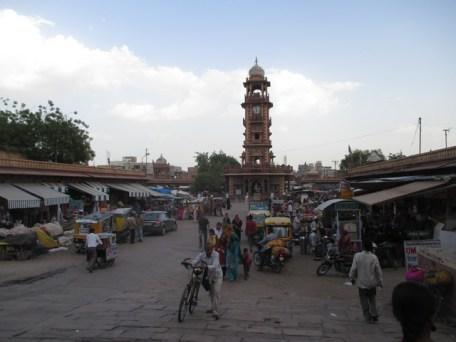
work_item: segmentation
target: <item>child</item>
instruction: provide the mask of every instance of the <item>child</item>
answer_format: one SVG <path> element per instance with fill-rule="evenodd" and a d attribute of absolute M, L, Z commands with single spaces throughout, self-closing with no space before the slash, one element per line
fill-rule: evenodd
<path fill-rule="evenodd" d="M 249 277 L 249 272 L 252 261 L 252 259 L 248 248 L 244 248 L 243 251 L 243 262 L 244 274 L 244 278 L 246 281 Z"/>
<path fill-rule="evenodd" d="M 209 242 L 212 246 L 216 246 L 217 242 L 217 237 L 215 233 L 215 230 L 211 228 L 210 230 L 209 228 L 209 234 L 207 243 L 209 244 Z"/>

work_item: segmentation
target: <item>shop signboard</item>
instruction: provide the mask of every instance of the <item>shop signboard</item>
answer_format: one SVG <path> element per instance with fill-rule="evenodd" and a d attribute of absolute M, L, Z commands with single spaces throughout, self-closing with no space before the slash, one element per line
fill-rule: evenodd
<path fill-rule="evenodd" d="M 413 266 L 418 266 L 418 250 L 423 247 L 430 248 L 440 248 L 441 246 L 440 240 L 405 240 L 404 243 L 404 253 L 405 257 L 406 269 L 408 269 Z"/>

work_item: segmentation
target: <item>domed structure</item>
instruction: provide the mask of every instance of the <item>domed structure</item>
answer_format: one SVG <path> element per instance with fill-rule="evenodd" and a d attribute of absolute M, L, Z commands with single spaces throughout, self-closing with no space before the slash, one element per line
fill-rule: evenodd
<path fill-rule="evenodd" d="M 255 64 L 249 71 L 249 77 L 256 76 L 258 76 L 264 78 L 265 74 L 264 69 L 259 66 L 257 62 L 257 57 L 255 60 Z"/>

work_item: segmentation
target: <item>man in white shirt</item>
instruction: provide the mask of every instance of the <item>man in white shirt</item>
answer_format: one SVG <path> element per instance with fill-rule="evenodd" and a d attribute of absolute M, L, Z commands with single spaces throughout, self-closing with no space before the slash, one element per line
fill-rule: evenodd
<path fill-rule="evenodd" d="M 373 252 L 373 246 L 371 241 L 365 239 L 363 247 L 363 251 L 355 254 L 351 268 L 349 273 L 349 277 L 354 284 L 355 282 L 359 290 L 359 294 L 361 305 L 365 319 L 369 323 L 374 323 L 378 321 L 378 314 L 376 304 L 376 287 L 383 287 L 383 280 L 382 271 L 377 257 Z"/>
<path fill-rule="evenodd" d="M 102 244 L 102 242 L 98 235 L 94 233 L 94 229 L 90 228 L 89 234 L 86 237 L 86 251 L 87 261 L 88 265 L 87 268 L 90 273 L 92 272 L 94 267 L 97 255 L 97 246 Z"/>
<path fill-rule="evenodd" d="M 211 309 L 206 312 L 211 313 L 216 320 L 218 320 L 220 316 L 218 311 L 220 299 L 222 282 L 223 282 L 223 274 L 219 258 L 219 253 L 214 250 L 214 246 L 211 244 L 207 244 L 205 251 L 200 253 L 191 263 L 195 266 L 201 263 L 207 265 L 208 277 L 210 288 L 209 293 L 211 301 Z"/>

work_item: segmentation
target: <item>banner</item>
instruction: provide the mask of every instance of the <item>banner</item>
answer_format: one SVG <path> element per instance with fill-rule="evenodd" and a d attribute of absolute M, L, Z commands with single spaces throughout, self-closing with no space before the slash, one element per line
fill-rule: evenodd
<path fill-rule="evenodd" d="M 429 248 L 440 248 L 441 244 L 440 240 L 405 240 L 404 243 L 404 250 L 406 269 L 408 269 L 413 266 L 418 266 L 418 249 L 424 247 Z"/>

